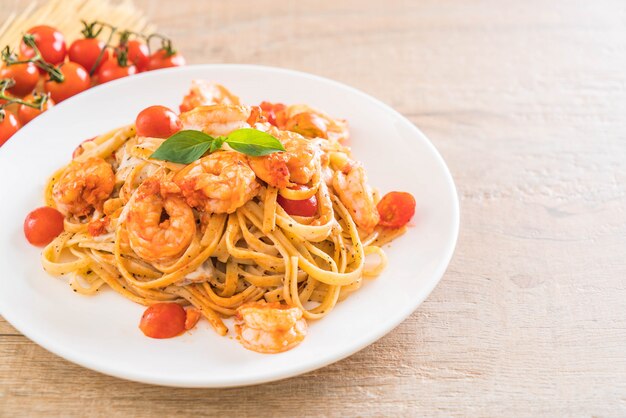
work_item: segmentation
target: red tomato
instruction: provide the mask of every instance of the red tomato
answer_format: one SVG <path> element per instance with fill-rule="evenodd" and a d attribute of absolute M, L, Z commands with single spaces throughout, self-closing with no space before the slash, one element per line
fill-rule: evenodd
<path fill-rule="evenodd" d="M 59 69 L 66 79 L 61 83 L 51 80 L 47 76 L 44 86 L 44 90 L 51 96 L 55 103 L 59 103 L 64 100 L 89 88 L 90 86 L 90 78 L 88 72 L 79 64 L 72 62 L 68 62 L 61 65 Z"/>
<path fill-rule="evenodd" d="M 147 69 L 150 56 L 148 48 L 146 44 L 141 42 L 137 40 L 131 40 L 126 43 L 127 51 L 127 57 L 128 61 L 134 64 L 137 68 L 138 72 L 142 72 Z"/>
<path fill-rule="evenodd" d="M 150 56 L 147 69 L 149 70 L 153 70 L 172 67 L 183 66 L 186 64 L 184 57 L 178 53 L 175 53 L 169 56 L 166 50 L 162 48 L 155 52 Z"/>
<path fill-rule="evenodd" d="M 414 198 L 410 193 L 393 191 L 386 194 L 377 205 L 377 208 L 380 215 L 380 220 L 379 225 L 390 228 L 399 228 L 407 224 L 413 216 L 415 212 L 416 203 Z"/>
<path fill-rule="evenodd" d="M 37 109 L 21 104 L 18 110 L 18 117 L 22 125 L 26 124 L 39 115 L 50 108 L 54 106 L 54 101 L 49 97 L 41 110 Z M 34 94 L 30 94 L 23 99 L 29 103 L 35 100 Z"/>
<path fill-rule="evenodd" d="M 96 237 L 101 235 L 107 232 L 107 228 L 110 223 L 110 217 L 106 216 L 102 218 L 90 221 L 87 227 L 88 232 L 92 237 Z"/>
<path fill-rule="evenodd" d="M 146 336 L 153 338 L 171 338 L 176 336 L 185 331 L 185 326 L 186 314 L 184 309 L 177 303 L 158 303 L 147 308 L 142 316 L 139 327 Z"/>
<path fill-rule="evenodd" d="M 186 312 L 185 329 L 188 330 L 192 329 L 197 323 L 201 317 L 201 311 L 194 307 L 190 307 L 185 310 L 187 311 Z"/>
<path fill-rule="evenodd" d="M 111 59 L 103 64 L 98 71 L 98 82 L 101 84 L 117 79 L 136 74 L 137 70 L 136 66 L 132 65 L 126 66 L 122 66 L 119 64 L 117 59 Z"/>
<path fill-rule="evenodd" d="M 263 114 L 267 119 L 269 123 L 275 126 L 279 126 L 277 118 L 280 119 L 280 116 L 286 107 L 283 103 L 272 103 L 264 101 L 260 105 L 261 109 L 263 110 Z"/>
<path fill-rule="evenodd" d="M 90 138 L 83 141 L 76 147 L 72 154 L 72 159 L 73 159 L 80 155 L 85 151 L 82 145 L 88 142 L 92 141 L 97 137 L 92 137 L 94 138 Z"/>
<path fill-rule="evenodd" d="M 318 208 L 317 199 L 315 195 L 314 195 L 307 199 L 301 200 L 294 200 L 288 199 L 279 194 L 277 198 L 277 201 L 289 215 L 311 217 L 316 215 Z"/>
<path fill-rule="evenodd" d="M 149 107 L 141 111 L 138 115 L 135 122 L 137 135 L 142 136 L 161 138 L 167 138 L 171 136 L 182 129 L 182 124 L 179 118 L 173 111 L 166 107 L 157 105 Z"/>
<path fill-rule="evenodd" d="M 64 217 L 57 209 L 45 206 L 36 209 L 29 213 L 26 218 L 24 224 L 24 231 L 26 238 L 32 245 L 39 246 L 44 246 L 48 244 L 64 230 L 63 224 Z"/>
<path fill-rule="evenodd" d="M 30 63 L 16 64 L 10 65 L 1 69 L 0 72 L 0 78 L 6 79 L 11 77 L 15 82 L 15 86 L 7 90 L 10 93 L 17 96 L 23 96 L 32 92 L 36 86 L 39 80 L 39 72 L 35 64 L 28 62 Z"/>
<path fill-rule="evenodd" d="M 16 132 L 21 128 L 21 125 L 16 117 L 12 113 L 4 111 L 5 112 L 0 112 L 0 147 Z"/>
<path fill-rule="evenodd" d="M 84 38 L 75 40 L 71 45 L 68 51 L 68 56 L 70 61 L 80 64 L 84 68 L 90 73 L 95 72 L 109 59 L 109 51 L 105 49 L 106 45 L 104 42 L 94 38 Z M 104 51 L 97 67 L 95 67 L 98 58 L 102 50 Z"/>
<path fill-rule="evenodd" d="M 57 65 L 63 62 L 66 56 L 66 44 L 63 34 L 55 28 L 44 25 L 36 26 L 28 30 L 27 33 L 32 34 L 35 40 L 35 44 L 40 51 L 44 60 L 50 64 Z M 20 55 L 26 58 L 31 58 L 35 55 L 35 51 L 33 49 L 22 42 L 20 45 Z"/>

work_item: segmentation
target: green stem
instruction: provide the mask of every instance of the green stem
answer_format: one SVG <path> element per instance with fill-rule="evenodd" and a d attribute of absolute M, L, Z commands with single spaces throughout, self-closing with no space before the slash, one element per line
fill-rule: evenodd
<path fill-rule="evenodd" d="M 161 48 L 159 49 L 164 49 L 166 53 L 166 57 L 174 55 L 177 51 L 173 48 L 171 39 L 162 35 L 157 33 L 153 33 L 146 37 L 146 43 L 148 47 L 150 54 L 152 54 L 152 50 L 150 44 L 151 38 L 157 38 L 161 40 Z"/>
<path fill-rule="evenodd" d="M 28 46 L 32 48 L 35 52 L 35 56 L 27 61 L 18 61 L 13 64 L 29 62 L 32 62 L 38 67 L 45 71 L 49 76 L 51 80 L 59 83 L 63 82 L 65 78 L 61 71 L 56 67 L 49 63 L 44 60 L 39 49 L 37 47 L 33 36 L 29 34 L 23 35 L 23 42 Z"/>
<path fill-rule="evenodd" d="M 107 40 L 104 47 L 101 50 L 92 68 L 90 69 L 89 74 L 92 77 L 95 72 L 95 71 L 98 67 L 103 57 L 106 50 L 106 49 L 110 47 L 110 43 L 112 39 L 114 34 L 117 30 L 117 28 L 111 25 L 106 24 L 106 26 L 110 28 L 111 31 Z M 101 24 L 104 28 L 104 24 L 100 22 L 97 23 Z"/>
<path fill-rule="evenodd" d="M 42 110 L 45 104 L 48 100 L 48 95 L 44 95 L 37 99 L 33 102 L 29 102 L 7 95 L 6 95 L 3 90 L 0 94 L 0 99 L 3 99 L 7 101 L 6 103 L 0 106 L 0 110 L 2 110 L 8 106 L 12 104 L 18 104 L 33 108 L 35 109 Z"/>

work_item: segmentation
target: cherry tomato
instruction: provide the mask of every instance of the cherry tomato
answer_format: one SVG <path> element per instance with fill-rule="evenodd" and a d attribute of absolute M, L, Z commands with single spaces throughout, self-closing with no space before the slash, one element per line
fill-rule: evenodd
<path fill-rule="evenodd" d="M 41 110 L 20 104 L 18 111 L 18 117 L 22 125 L 26 124 L 39 115 L 50 108 L 54 106 L 54 101 L 49 97 Z M 34 95 L 30 94 L 23 99 L 26 101 L 31 102 L 36 99 Z"/>
<path fill-rule="evenodd" d="M 75 40 L 71 45 L 68 51 L 69 60 L 79 64 L 89 72 L 93 71 L 95 72 L 109 59 L 109 51 L 105 47 L 105 43 L 95 38 L 84 38 Z M 101 53 L 102 51 L 102 56 L 96 68 L 95 66 L 96 62 Z"/>
<path fill-rule="evenodd" d="M 111 59 L 103 64 L 100 68 L 98 72 L 98 82 L 101 84 L 117 79 L 132 75 L 137 73 L 137 69 L 135 65 L 123 66 L 120 65 L 117 59 Z"/>
<path fill-rule="evenodd" d="M 6 79 L 11 77 L 15 82 L 15 86 L 7 90 L 10 93 L 17 96 L 23 96 L 32 92 L 36 86 L 39 80 L 39 71 L 35 64 L 28 62 L 30 63 L 16 64 L 10 65 L 1 69 L 0 72 L 0 78 Z"/>
<path fill-rule="evenodd" d="M 186 64 L 184 57 L 177 52 L 169 56 L 165 49 L 159 49 L 150 56 L 147 69 L 149 70 L 153 70 L 172 67 L 183 66 Z"/>
<path fill-rule="evenodd" d="M 278 120 L 284 112 L 283 112 L 286 107 L 283 103 L 272 103 L 263 101 L 260 105 L 264 115 L 267 119 L 269 123 L 275 126 L 279 126 L 279 122 Z"/>
<path fill-rule="evenodd" d="M 146 44 L 141 42 L 137 40 L 131 40 L 126 43 L 127 51 L 127 60 L 137 67 L 138 72 L 142 72 L 146 70 L 148 66 L 150 56 L 148 48 Z M 115 55 L 117 58 L 117 53 Z"/>
<path fill-rule="evenodd" d="M 390 228 L 399 228 L 407 224 L 413 216 L 415 212 L 416 203 L 414 198 L 410 193 L 393 191 L 386 194 L 377 205 L 377 207 L 380 217 L 379 225 Z"/>
<path fill-rule="evenodd" d="M 157 105 L 149 107 L 141 111 L 138 115 L 135 122 L 137 135 L 142 136 L 161 138 L 167 138 L 171 136 L 182 129 L 182 124 L 179 118 L 173 111 L 166 107 Z"/>
<path fill-rule="evenodd" d="M 79 64 L 72 62 L 68 62 L 61 65 L 59 68 L 66 79 L 61 83 L 51 80 L 47 76 L 44 86 L 44 90 L 51 96 L 55 103 L 59 103 L 66 99 L 87 89 L 90 87 L 90 78 L 88 72 Z"/>
<path fill-rule="evenodd" d="M 188 330 L 192 329 L 197 323 L 201 317 L 201 311 L 194 307 L 190 307 L 185 310 L 187 311 L 186 312 L 185 329 Z"/>
<path fill-rule="evenodd" d="M 153 338 L 171 338 L 176 336 L 185 331 L 186 312 L 178 303 L 157 303 L 146 309 L 142 316 L 139 327 L 146 336 Z"/>
<path fill-rule="evenodd" d="M 277 201 L 289 215 L 310 217 L 317 214 L 318 206 L 317 199 L 315 195 L 314 195 L 307 199 L 301 200 L 294 200 L 288 199 L 279 194 L 277 198 Z"/>
<path fill-rule="evenodd" d="M 27 33 L 32 34 L 35 40 L 35 44 L 41 53 L 43 59 L 50 64 L 57 65 L 63 62 L 66 56 L 66 44 L 63 34 L 55 28 L 45 25 L 39 25 L 28 30 Z M 35 55 L 35 51 L 33 49 L 22 42 L 20 45 L 20 52 L 22 57 L 31 58 Z"/>
<path fill-rule="evenodd" d="M 26 218 L 24 224 L 24 231 L 26 238 L 32 245 L 39 246 L 44 246 L 48 244 L 63 231 L 64 216 L 57 210 L 50 207 L 45 206 L 36 209 L 29 213 Z"/>
<path fill-rule="evenodd" d="M 0 112 L 0 147 L 14 134 L 21 128 L 21 125 L 16 117 L 12 113 L 4 111 L 5 112 Z"/>

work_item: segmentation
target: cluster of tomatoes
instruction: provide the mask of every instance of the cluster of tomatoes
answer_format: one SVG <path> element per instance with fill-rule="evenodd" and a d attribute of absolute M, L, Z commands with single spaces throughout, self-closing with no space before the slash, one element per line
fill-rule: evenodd
<path fill-rule="evenodd" d="M 73 41 L 68 48 L 64 35 L 58 30 L 47 25 L 36 26 L 28 30 L 21 42 L 17 54 L 7 46 L 2 52 L 3 65 L 0 71 L 0 146 L 24 125 L 49 108 L 60 102 L 93 86 L 145 71 L 185 65 L 185 58 L 173 48 L 170 40 L 158 34 L 144 35 L 126 31 L 119 31 L 114 27 L 102 22 L 83 23 L 85 27 L 82 32 L 84 37 Z M 161 41 L 160 47 L 152 53 L 149 47 L 150 41 L 155 38 Z M 98 37 L 105 28 L 109 30 L 108 42 L 101 41 Z M 116 34 L 120 37 L 115 44 L 110 44 Z"/>

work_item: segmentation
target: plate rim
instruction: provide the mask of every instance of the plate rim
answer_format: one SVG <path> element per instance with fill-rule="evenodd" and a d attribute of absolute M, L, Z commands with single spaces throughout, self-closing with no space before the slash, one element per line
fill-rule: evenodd
<path fill-rule="evenodd" d="M 224 379 L 218 383 L 199 378 L 189 379 L 174 377 L 161 378 L 129 370 L 120 371 L 106 364 L 98 363 L 72 350 L 65 349 L 63 344 L 56 344 L 44 335 L 31 333 L 27 324 L 0 306 L 0 315 L 23 335 L 48 351 L 70 362 L 100 373 L 122 379 L 148 384 L 175 387 L 200 388 L 220 388 L 250 386 L 294 377 L 329 365 L 344 359 L 372 344 L 393 330 L 410 316 L 426 299 L 441 280 L 452 258 L 457 244 L 460 226 L 460 207 L 457 188 L 449 168 L 437 149 L 423 132 L 412 122 L 396 110 L 382 101 L 356 88 L 338 81 L 314 74 L 282 67 L 248 64 L 219 63 L 221 64 L 200 64 L 157 70 L 110 82 L 118 84 L 131 82 L 135 79 L 157 73 L 186 71 L 190 69 L 238 69 L 268 71 L 294 75 L 323 82 L 351 92 L 379 106 L 395 116 L 407 121 L 410 128 L 423 142 L 443 169 L 446 184 L 452 195 L 452 212 L 453 216 L 451 232 L 445 250 L 445 255 L 441 258 L 426 284 L 420 291 L 414 302 L 399 310 L 360 343 L 326 355 L 322 354 L 312 362 L 293 366 L 286 371 L 269 372 L 262 377 L 250 379 Z M 81 97 L 97 93 L 102 89 L 108 87 L 108 84 L 96 86 L 80 94 Z"/>

